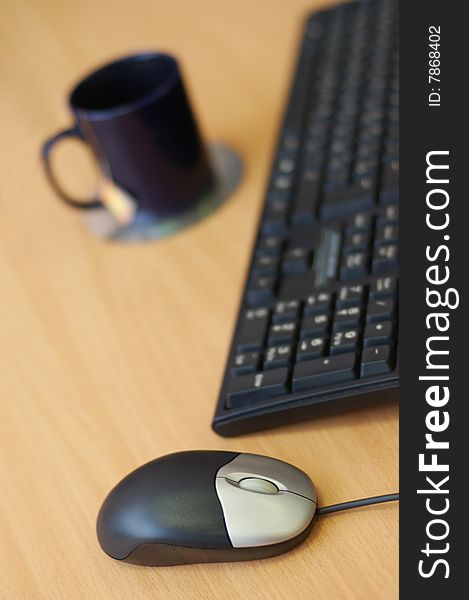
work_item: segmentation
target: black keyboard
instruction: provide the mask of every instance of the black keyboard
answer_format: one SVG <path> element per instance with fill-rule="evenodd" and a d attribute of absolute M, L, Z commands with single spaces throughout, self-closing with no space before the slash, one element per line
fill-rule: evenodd
<path fill-rule="evenodd" d="M 277 147 L 241 306 L 213 423 L 214 430 L 223 435 L 232 435 L 398 397 L 398 244 L 399 118 L 398 17 L 396 0 L 372 0 L 344 4 L 316 14 L 307 19 L 292 89 Z"/>

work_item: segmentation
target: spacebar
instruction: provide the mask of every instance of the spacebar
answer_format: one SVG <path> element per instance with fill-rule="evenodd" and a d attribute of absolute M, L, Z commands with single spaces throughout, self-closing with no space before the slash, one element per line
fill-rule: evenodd
<path fill-rule="evenodd" d="M 356 357 L 355 353 L 346 353 L 298 363 L 294 368 L 292 385 L 294 393 L 296 391 L 320 387 L 355 379 L 356 375 L 355 368 Z"/>

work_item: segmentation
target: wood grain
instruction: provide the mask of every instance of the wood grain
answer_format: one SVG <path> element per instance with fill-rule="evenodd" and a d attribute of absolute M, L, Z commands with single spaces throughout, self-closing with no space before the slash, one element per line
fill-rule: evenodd
<path fill-rule="evenodd" d="M 0 445 L 0 597 L 9 599 L 266 598 L 388 599 L 397 597 L 397 506 L 392 504 L 322 518 L 306 543 L 285 556 L 251 563 L 148 569 L 113 562 L 100 551 L 95 536 L 95 516 L 106 493 L 128 471 L 160 454 L 192 448 L 229 449 L 263 453 L 289 461 L 312 474 L 323 504 L 397 490 L 397 405 L 388 404 L 231 439 L 220 438 L 209 429 L 279 121 L 289 83 L 302 16 L 319 2 L 300 0 L 99 1 L 3 0 L 0 30 L 0 63 L 2 154 L 0 165 Z M 86 232 L 79 214 L 60 205 L 45 182 L 37 154 L 43 138 L 70 121 L 64 98 L 66 90 L 91 67 L 126 52 L 149 48 L 166 49 L 180 58 L 194 105 L 206 137 L 223 141 L 239 151 L 246 166 L 243 182 L 227 204 L 207 220 L 161 242 L 124 246 L 96 241 Z"/>

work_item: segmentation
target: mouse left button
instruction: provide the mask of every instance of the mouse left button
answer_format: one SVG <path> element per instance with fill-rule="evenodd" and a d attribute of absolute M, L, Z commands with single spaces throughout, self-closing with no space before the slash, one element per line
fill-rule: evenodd
<path fill-rule="evenodd" d="M 215 488 L 215 477 L 219 469 L 239 455 L 233 452 L 191 451 L 167 455 L 146 464 L 131 473 L 115 486 L 104 501 L 97 519 L 97 534 L 102 549 L 113 558 L 124 560 L 142 544 L 164 544 L 197 548 L 233 548 L 225 526 L 223 513 Z"/>

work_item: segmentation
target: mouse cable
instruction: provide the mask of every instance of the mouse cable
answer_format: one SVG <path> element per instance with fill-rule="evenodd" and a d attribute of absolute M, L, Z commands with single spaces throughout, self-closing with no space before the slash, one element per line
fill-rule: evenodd
<path fill-rule="evenodd" d="M 366 498 L 354 500 L 323 507 L 319 508 L 317 512 L 318 515 L 323 515 L 331 513 L 365 506 L 394 501 L 399 501 L 399 493 L 392 494 L 389 494 Z"/>

